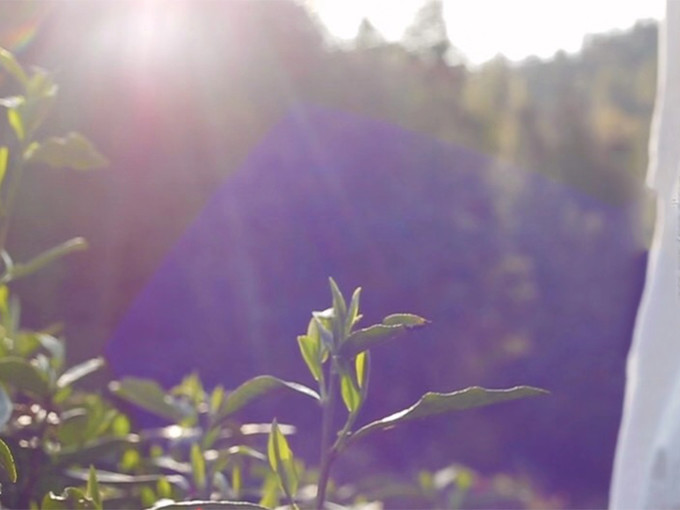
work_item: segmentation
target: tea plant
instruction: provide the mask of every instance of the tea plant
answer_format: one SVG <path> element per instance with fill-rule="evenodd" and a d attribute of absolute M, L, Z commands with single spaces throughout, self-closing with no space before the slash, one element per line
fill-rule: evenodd
<path fill-rule="evenodd" d="M 332 467 L 339 456 L 363 437 L 401 424 L 437 415 L 546 393 L 540 389 L 523 386 L 501 391 L 474 387 L 450 393 L 427 392 L 413 405 L 381 419 L 357 426 L 369 390 L 372 347 L 412 334 L 429 323 L 422 317 L 405 313 L 389 315 L 378 324 L 360 329 L 360 288 L 355 290 L 348 303 L 332 278 L 330 284 L 332 307 L 312 314 L 305 334 L 296 338 L 299 350 L 317 389 L 269 375 L 256 376 L 230 392 L 220 386 L 206 391 L 197 375 L 190 375 L 168 393 L 154 381 L 131 377 L 109 383 L 107 398 L 101 392 L 85 392 L 77 387 L 81 380 L 104 365 L 100 357 L 66 368 L 64 343 L 57 329 L 32 330 L 21 328 L 19 303 L 8 288 L 13 281 L 32 274 L 57 259 L 87 246 L 82 238 L 71 239 L 24 262 L 15 262 L 5 247 L 9 223 L 23 172 L 36 164 L 85 170 L 106 165 L 106 161 L 82 134 L 71 133 L 64 137 L 41 137 L 41 128 L 56 98 L 58 88 L 49 74 L 39 68 L 27 72 L 10 53 L 0 48 L 0 67 L 14 80 L 17 94 L 0 99 L 6 114 L 6 136 L 0 139 L 0 382 L 0 480 L 4 481 L 1 504 L 16 508 L 91 509 L 150 506 L 154 509 L 217 509 L 272 508 L 285 499 L 292 508 L 328 508 Z M 274 419 L 271 424 L 242 424 L 238 413 L 253 400 L 279 389 L 303 395 L 318 407 L 322 416 L 319 470 L 306 472 L 301 461 L 295 458 L 288 439 L 295 429 Z M 119 401 L 134 404 L 173 424 L 165 427 L 133 432 L 130 419 L 120 410 Z M 344 405 L 344 425 L 334 431 L 334 414 Z"/>

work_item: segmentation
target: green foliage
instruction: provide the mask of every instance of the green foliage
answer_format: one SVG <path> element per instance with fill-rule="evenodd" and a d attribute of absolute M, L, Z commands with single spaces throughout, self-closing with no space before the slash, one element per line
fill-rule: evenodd
<path fill-rule="evenodd" d="M 105 158 L 100 154 L 96 150 L 86 138 L 77 133 L 70 133 L 65 137 L 61 138 L 55 137 L 51 137 L 40 144 L 30 146 L 24 155 L 27 162 L 39 163 L 43 163 L 56 168 L 61 168 L 65 167 L 80 170 L 88 170 L 102 167 L 108 164 Z"/>
<path fill-rule="evenodd" d="M 43 497 L 41 508 L 44 510 L 98 510 L 98 507 L 92 498 L 87 495 L 84 491 L 73 487 L 67 487 L 61 495 L 56 495 L 51 492 Z"/>
<path fill-rule="evenodd" d="M 223 403 L 217 410 L 217 419 L 222 420 L 239 410 L 254 399 L 264 395 L 275 390 L 283 389 L 287 389 L 312 398 L 316 400 L 320 398 L 316 392 L 305 386 L 297 383 L 284 381 L 272 376 L 265 375 L 253 378 L 239 386 L 226 397 Z"/>
<path fill-rule="evenodd" d="M 375 421 L 364 426 L 353 434 L 352 439 L 356 440 L 372 432 L 390 428 L 408 421 L 425 418 L 454 411 L 469 409 L 517 399 L 541 395 L 548 393 L 544 390 L 526 386 L 521 386 L 505 390 L 490 390 L 479 387 L 472 387 L 462 390 L 449 393 L 442 393 L 428 392 L 410 407 L 379 420 Z"/>
<path fill-rule="evenodd" d="M 130 377 L 122 380 L 112 382 L 109 386 L 110 391 L 117 396 L 130 402 L 154 414 L 172 421 L 180 421 L 189 416 L 192 411 L 182 405 L 182 401 L 166 393 L 156 382 L 143 379 Z"/>
<path fill-rule="evenodd" d="M 271 431 L 269 435 L 267 447 L 267 457 L 271 468 L 276 474 L 282 489 L 292 503 L 293 501 L 293 496 L 297 491 L 299 482 L 298 475 L 296 471 L 294 455 L 283 433 L 281 432 L 275 419 L 272 424 Z"/>
<path fill-rule="evenodd" d="M 167 509 L 259 509 L 277 506 L 283 494 L 294 509 L 301 505 L 324 509 L 331 482 L 331 468 L 340 453 L 356 440 L 372 432 L 430 416 L 545 393 L 535 388 L 519 387 L 506 390 L 488 390 L 476 387 L 451 393 L 426 393 L 416 404 L 404 410 L 358 428 L 354 426 L 368 395 L 372 348 L 414 332 L 428 324 L 427 319 L 411 314 L 392 314 L 378 324 L 359 329 L 361 288 L 355 290 L 348 304 L 334 279 L 329 279 L 332 307 L 312 314 L 306 333 L 296 339 L 303 359 L 319 390 L 269 375 L 255 376 L 230 392 L 219 386 L 207 392 L 196 373 L 188 376 L 168 392 L 154 381 L 130 377 L 108 384 L 109 395 L 81 390 L 82 379 L 104 367 L 104 360 L 98 357 L 66 368 L 63 341 L 54 330 L 32 330 L 21 328 L 19 306 L 7 284 L 32 274 L 61 257 L 86 247 L 85 241 L 76 237 L 21 263 L 14 263 L 5 245 L 11 212 L 24 168 L 35 163 L 84 170 L 105 166 L 106 160 L 84 136 L 72 132 L 65 137 L 36 138 L 57 96 L 57 87 L 49 74 L 39 68 L 27 73 L 10 53 L 0 48 L 0 65 L 20 86 L 23 94 L 0 99 L 0 105 L 6 109 L 10 140 L 0 140 L 0 256 L 4 265 L 0 280 L 0 435 L 0 471 L 11 484 L 2 494 L 2 506 L 53 509 L 101 509 L 108 507 Z M 322 412 L 321 456 L 318 476 L 309 471 L 295 458 L 287 437 L 296 431 L 291 425 L 239 423 L 238 412 L 255 400 L 278 390 L 310 397 Z M 134 430 L 130 420 L 114 403 L 123 400 L 172 423 L 159 429 Z M 342 429 L 333 431 L 333 413 L 338 401 L 338 391 L 347 411 Z M 300 487 L 316 484 L 315 503 Z"/>
<path fill-rule="evenodd" d="M 12 483 L 16 483 L 17 479 L 17 475 L 16 466 L 12 454 L 7 445 L 1 438 L 0 441 L 0 466 L 7 476 Z"/>

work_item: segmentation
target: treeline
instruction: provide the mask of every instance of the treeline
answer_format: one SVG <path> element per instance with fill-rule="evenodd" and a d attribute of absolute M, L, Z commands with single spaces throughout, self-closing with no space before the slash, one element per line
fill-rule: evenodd
<path fill-rule="evenodd" d="M 652 21 L 640 21 L 628 31 L 587 37 L 581 52 L 574 55 L 559 51 L 551 60 L 529 58 L 519 63 L 510 62 L 501 56 L 478 67 L 467 67 L 447 37 L 451 36 L 455 45 L 455 34 L 447 34 L 442 16 L 440 2 L 432 1 L 425 6 L 400 43 L 386 43 L 367 20 L 362 23 L 353 48 L 331 52 L 328 57 L 337 73 L 325 83 L 324 99 L 355 111 L 368 113 L 445 141 L 473 148 L 520 167 L 545 174 L 611 203 L 621 203 L 631 201 L 639 191 L 646 167 L 649 126 L 656 90 L 657 24 Z"/>

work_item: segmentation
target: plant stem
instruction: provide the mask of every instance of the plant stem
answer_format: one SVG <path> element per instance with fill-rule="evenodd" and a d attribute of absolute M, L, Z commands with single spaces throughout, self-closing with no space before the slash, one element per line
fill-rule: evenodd
<path fill-rule="evenodd" d="M 336 362 L 332 358 L 328 381 L 328 389 L 322 403 L 322 428 L 320 460 L 320 473 L 317 487 L 316 510 L 322 510 L 326 496 L 326 492 L 330 474 L 330 469 L 335 456 L 335 452 L 332 439 L 333 415 L 335 405 L 337 382 L 337 375 Z"/>

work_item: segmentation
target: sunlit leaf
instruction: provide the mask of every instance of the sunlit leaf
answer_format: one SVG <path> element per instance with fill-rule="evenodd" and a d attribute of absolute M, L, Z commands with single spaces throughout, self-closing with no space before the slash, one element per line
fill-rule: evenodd
<path fill-rule="evenodd" d="M 297 492 L 298 484 L 298 477 L 293 453 L 284 434 L 280 431 L 275 418 L 272 424 L 272 429 L 268 439 L 267 452 L 269 463 L 272 469 L 277 475 L 282 488 L 286 494 L 291 497 Z"/>
<path fill-rule="evenodd" d="M 364 385 L 366 374 L 366 364 L 367 352 L 363 351 L 356 356 L 355 363 L 356 372 L 357 378 L 357 382 L 360 388 Z"/>
<path fill-rule="evenodd" d="M 429 322 L 424 318 L 409 314 L 395 314 L 385 318 L 383 323 L 354 331 L 346 340 L 340 348 L 340 355 L 350 358 L 361 352 L 394 339 L 408 332 L 426 325 Z"/>
<path fill-rule="evenodd" d="M 331 290 L 333 307 L 336 327 L 334 331 L 335 336 L 339 339 L 344 332 L 344 325 L 347 314 L 347 310 L 346 303 L 342 294 L 333 278 L 329 278 L 329 281 Z"/>
<path fill-rule="evenodd" d="M 112 421 L 111 426 L 111 430 L 113 434 L 120 437 L 129 434 L 130 430 L 130 422 L 128 418 L 123 414 L 117 414 L 115 418 Z"/>
<path fill-rule="evenodd" d="M 49 392 L 47 377 L 42 371 L 25 359 L 14 357 L 7 357 L 0 360 L 0 381 L 10 385 L 20 391 L 30 393 L 39 397 L 45 397 Z"/>
<path fill-rule="evenodd" d="M 97 479 L 97 475 L 94 466 L 90 465 L 88 480 L 85 495 L 93 501 L 95 506 L 98 510 L 102 510 L 102 501 L 98 483 Z"/>
<path fill-rule="evenodd" d="M 210 397 L 210 412 L 212 415 L 216 415 L 221 407 L 225 396 L 225 392 L 224 387 L 217 385 L 213 390 Z"/>
<path fill-rule="evenodd" d="M 15 463 L 11 452 L 9 448 L 5 442 L 0 438 L 0 467 L 7 475 L 11 483 L 16 483 L 17 479 L 17 472 Z"/>
<path fill-rule="evenodd" d="M 170 482 L 168 481 L 167 477 L 163 476 L 157 482 L 156 487 L 156 491 L 160 499 L 161 498 L 171 498 L 173 493 L 172 486 Z"/>
<path fill-rule="evenodd" d="M 128 377 L 119 381 L 115 381 L 109 384 L 110 390 L 119 397 L 140 407 L 152 413 L 175 422 L 180 421 L 189 415 L 189 411 L 182 406 L 163 390 L 155 381 L 132 377 Z"/>
<path fill-rule="evenodd" d="M 289 389 L 317 400 L 320 398 L 316 392 L 305 386 L 297 383 L 285 381 L 272 376 L 264 375 L 250 379 L 228 394 L 218 415 L 218 419 L 222 419 L 232 414 L 240 409 L 256 398 L 278 389 Z"/>
<path fill-rule="evenodd" d="M 277 507 L 279 502 L 278 491 L 279 483 L 277 475 L 271 472 L 266 475 L 261 492 L 261 498 L 259 504 L 267 508 L 273 508 Z"/>
<path fill-rule="evenodd" d="M 32 151 L 25 154 L 26 161 L 37 163 L 44 163 L 52 167 L 59 168 L 72 168 L 78 170 L 88 170 L 103 167 L 108 165 L 108 161 L 94 147 L 87 139 L 78 133 L 73 132 L 64 137 L 60 138 L 56 137 L 52 137 L 42 142 Z"/>
<path fill-rule="evenodd" d="M 28 78 L 24 70 L 12 53 L 3 48 L 0 47 L 0 66 L 7 72 L 23 85 L 26 85 Z"/>
<path fill-rule="evenodd" d="M 268 510 L 268 507 L 257 505 L 252 503 L 235 501 L 195 501 L 173 502 L 165 502 L 161 501 L 147 510 Z"/>
<path fill-rule="evenodd" d="M 204 457 L 199 445 L 193 442 L 190 455 L 194 482 L 199 489 L 204 489 L 206 486 L 206 466 Z"/>
<path fill-rule="evenodd" d="M 319 334 L 316 338 L 305 335 L 299 335 L 297 339 L 301 354 L 306 364 L 315 380 L 319 381 L 322 376 L 322 371 L 320 351 L 321 347 Z M 312 318 L 312 320 L 316 329 L 317 327 Z"/>
<path fill-rule="evenodd" d="M 235 496 L 238 497 L 241 491 L 242 487 L 242 476 L 241 467 L 237 465 L 232 469 L 231 476 L 231 486 Z"/>
<path fill-rule="evenodd" d="M 340 380 L 341 394 L 346 407 L 350 413 L 356 411 L 359 407 L 361 400 L 360 392 L 356 387 L 352 377 L 349 373 L 343 373 Z"/>
<path fill-rule="evenodd" d="M 142 460 L 140 453 L 136 450 L 132 449 L 128 449 L 122 456 L 119 462 L 119 467 L 122 471 L 129 472 L 135 470 L 140 464 Z"/>
<path fill-rule="evenodd" d="M 100 369 L 105 366 L 104 358 L 98 357 L 86 361 L 68 369 L 57 379 L 56 386 L 59 388 L 63 388 L 69 386 L 84 377 Z"/>
<path fill-rule="evenodd" d="M 352 296 L 347 314 L 345 325 L 345 334 L 349 334 L 356 323 L 360 317 L 359 312 L 359 306 L 361 291 L 361 287 L 357 287 Z"/>
<path fill-rule="evenodd" d="M 0 186 L 4 179 L 7 169 L 9 158 L 9 151 L 8 147 L 4 146 L 0 146 Z"/>
<path fill-rule="evenodd" d="M 171 389 L 171 393 L 174 395 L 183 396 L 187 397 L 190 401 L 197 405 L 204 401 L 205 397 L 205 392 L 199 377 L 196 373 L 193 373 L 185 377 L 184 377 L 180 384 Z"/>
<path fill-rule="evenodd" d="M 16 108 L 11 108 L 7 110 L 7 116 L 8 122 L 12 128 L 18 140 L 20 141 L 24 140 L 25 136 L 25 131 L 24 122 L 22 118 L 18 107 Z"/>
<path fill-rule="evenodd" d="M 405 313 L 401 313 L 399 314 L 392 314 L 384 318 L 382 322 L 384 325 L 391 326 L 395 326 L 414 327 L 426 325 L 428 322 L 427 320 L 417 315 Z"/>
<path fill-rule="evenodd" d="M 322 311 L 316 311 L 312 312 L 313 319 L 316 323 L 318 332 L 319 332 L 322 342 L 327 350 L 332 351 L 334 348 L 334 337 L 333 328 L 335 313 L 333 308 L 329 308 Z"/>
<path fill-rule="evenodd" d="M 417 402 L 408 408 L 381 419 L 368 424 L 358 430 L 350 437 L 350 441 L 356 440 L 372 432 L 389 428 L 410 421 L 450 412 L 485 406 L 502 402 L 547 394 L 547 391 L 537 388 L 526 386 L 519 386 L 509 389 L 494 390 L 477 387 L 472 387 L 450 393 L 442 393 L 428 392 Z"/>

